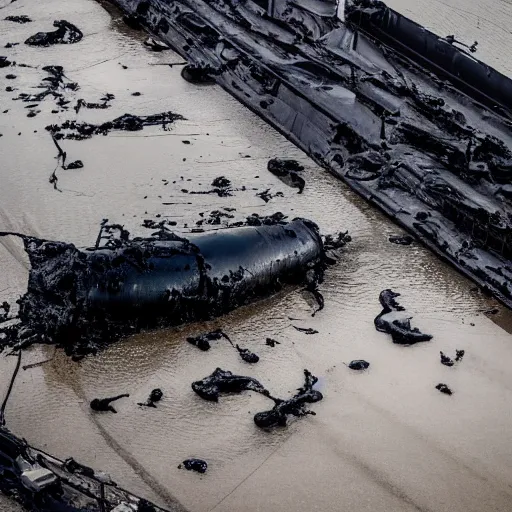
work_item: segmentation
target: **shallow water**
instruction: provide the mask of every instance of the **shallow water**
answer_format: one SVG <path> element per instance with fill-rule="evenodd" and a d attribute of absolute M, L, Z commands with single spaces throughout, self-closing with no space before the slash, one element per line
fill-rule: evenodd
<path fill-rule="evenodd" d="M 159 65 L 182 60 L 172 52 L 152 53 L 142 43 L 144 36 L 130 30 L 93 0 L 46 1 L 20 0 L 0 11 L 0 19 L 11 14 L 28 14 L 35 22 L 23 25 L 0 21 L 0 43 L 21 42 L 38 30 L 49 30 L 54 19 L 67 19 L 82 28 L 85 38 L 75 45 L 37 49 L 22 44 L 0 52 L 15 61 L 38 66 L 57 63 L 82 88 L 71 96 L 96 102 L 106 92 L 116 94 L 111 109 L 52 114 L 53 100 L 47 99 L 36 117 L 27 119 L 25 105 L 11 98 L 39 84 L 45 74 L 39 69 L 13 67 L 0 75 L 0 113 L 0 178 L 0 228 L 88 245 L 94 242 L 102 218 L 122 223 L 134 234 L 143 234 L 142 219 L 158 216 L 177 221 L 176 231 L 186 234 L 201 212 L 235 206 L 235 218 L 278 211 L 315 220 L 325 233 L 348 229 L 353 239 L 321 287 L 327 307 L 312 319 L 313 303 L 309 296 L 294 288 L 208 324 L 137 335 L 77 364 L 52 347 L 35 347 L 24 355 L 23 365 L 55 356 L 52 362 L 20 372 L 7 411 L 8 427 L 31 442 L 61 457 L 70 456 L 110 473 L 120 484 L 164 505 L 178 501 L 192 511 L 268 510 L 348 510 L 509 511 L 512 498 L 512 381 L 510 336 L 482 313 L 497 304 L 473 291 L 472 284 L 417 244 L 407 247 L 390 244 L 386 238 L 400 230 L 218 87 L 194 86 L 180 79 L 180 66 Z M 270 405 L 266 399 L 253 393 L 222 398 L 218 404 L 203 402 L 189 386 L 218 367 L 258 378 L 274 395 L 285 396 L 301 385 L 304 367 L 320 377 L 324 401 L 311 406 L 318 413 L 269 434 L 255 428 L 252 415 Z M 127 113 L 148 114 L 171 110 L 185 116 L 167 131 L 151 127 L 135 133 L 118 132 L 80 142 L 62 141 L 69 161 L 82 159 L 85 168 L 58 172 L 60 193 L 47 181 L 55 168 L 57 152 L 44 126 L 70 118 L 98 122 Z M 432 342 L 411 347 L 394 346 L 387 335 L 376 332 L 372 320 L 379 311 L 378 292 L 389 287 L 402 293 L 401 302 L 414 317 L 413 324 L 435 336 Z M 463 33 L 451 29 L 449 12 L 460 7 L 456 1 L 434 10 L 431 3 L 392 1 L 390 5 L 424 23 L 439 33 L 455 33 L 473 42 L 477 28 L 471 16 L 461 16 Z M 2 239 L 0 249 L 2 298 L 14 299 L 24 291 L 28 267 L 19 243 Z M 216 342 L 206 354 L 185 342 L 185 336 L 221 326 L 233 340 L 261 356 L 255 367 L 242 362 L 228 343 Z M 278 156 L 297 158 L 305 165 L 306 188 L 301 196 L 266 171 L 267 159 Z M 480 49 L 488 62 L 509 73 L 505 48 L 512 48 L 512 36 L 496 35 L 486 26 Z M 226 175 L 240 191 L 228 198 L 187 194 L 180 190 L 205 190 L 216 176 Z M 132 396 L 117 403 L 118 415 L 91 414 L 89 400 L 123 392 Z M 203 476 L 176 469 L 178 464 L 192 455 L 208 460 L 210 470 Z M 510 19 L 509 3 L 495 1 L 485 15 L 504 27 Z M 453 355 L 456 349 L 466 349 L 465 360 L 455 369 L 439 364 L 439 350 Z M 164 398 L 155 410 L 137 407 L 155 386 L 164 389 Z M 342 364 L 361 357 L 371 362 L 369 371 L 355 374 Z M 5 390 L 15 358 L 1 358 L 0 387 Z M 264 203 L 255 193 L 269 188 L 285 195 Z M 501 309 L 493 320 L 512 326 L 512 314 Z M 433 388 L 443 381 L 455 390 L 450 398 Z M 319 334 L 308 337 L 291 326 L 313 327 Z M 267 335 L 282 343 L 274 348 L 264 345 Z M 3 79 L 9 71 L 17 75 L 15 80 Z M 7 94 L 7 84 L 20 89 Z"/>

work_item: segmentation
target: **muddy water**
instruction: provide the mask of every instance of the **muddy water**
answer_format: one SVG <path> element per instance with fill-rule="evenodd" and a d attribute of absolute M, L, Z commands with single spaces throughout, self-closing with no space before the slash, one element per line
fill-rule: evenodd
<path fill-rule="evenodd" d="M 49 30 L 54 19 L 66 19 L 80 26 L 86 37 L 77 45 L 37 49 L 21 45 L 1 51 L 12 60 L 36 66 L 62 64 L 68 78 L 82 87 L 69 97 L 95 102 L 108 91 L 116 96 L 110 109 L 52 114 L 53 100 L 42 102 L 37 117 L 27 118 L 25 104 L 11 99 L 19 92 L 5 92 L 7 84 L 27 93 L 46 75 L 40 68 L 10 68 L 0 74 L 0 115 L 0 227 L 89 246 L 95 240 L 101 218 L 122 223 L 133 233 L 143 234 L 142 219 L 158 216 L 177 222 L 176 231 L 186 234 L 203 212 L 233 206 L 236 221 L 253 212 L 263 214 L 277 212 L 315 219 L 324 233 L 348 229 L 354 237 L 337 266 L 329 270 L 323 287 L 326 309 L 312 319 L 312 299 L 295 288 L 208 324 L 136 336 L 76 365 L 57 352 L 52 362 L 20 372 L 7 412 L 8 426 L 35 444 L 62 457 L 69 456 L 108 472 L 121 484 L 158 502 L 199 512 L 245 510 L 342 510 L 509 511 L 512 495 L 511 337 L 482 313 L 496 304 L 474 292 L 472 284 L 417 245 L 406 247 L 390 244 L 386 238 L 400 230 L 217 87 L 192 86 L 180 78 L 180 66 L 159 65 L 182 60 L 170 51 L 155 55 L 142 45 L 143 38 L 91 0 L 18 1 L 0 11 L 0 17 L 26 13 L 35 21 L 22 26 L 0 20 L 0 48 L 8 42 L 21 42 L 38 30 Z M 252 415 L 270 404 L 254 393 L 222 398 L 218 405 L 199 400 L 189 386 L 218 367 L 258 378 L 274 395 L 285 396 L 301 385 L 303 367 L 318 375 L 325 400 L 312 407 L 318 413 L 269 434 L 254 427 Z M 135 133 L 120 132 L 80 142 L 62 141 L 69 160 L 82 159 L 85 168 L 58 172 L 60 193 L 47 180 L 56 167 L 56 151 L 43 126 L 70 118 L 99 123 L 125 113 L 150 114 L 170 109 L 187 117 L 167 131 L 151 127 Z M 380 290 L 389 287 L 402 293 L 401 301 L 422 331 L 435 334 L 432 343 L 399 348 L 373 327 Z M 2 297 L 13 299 L 23 292 L 28 270 L 19 243 L 5 239 L 0 247 Z M 261 356 L 256 366 L 244 364 L 227 343 L 218 342 L 205 354 L 184 341 L 187 335 L 220 326 L 237 342 Z M 305 165 L 306 188 L 301 196 L 265 171 L 267 159 L 277 156 L 297 158 Z M 181 190 L 205 190 L 216 176 L 226 175 L 240 191 L 228 198 L 185 193 Z M 87 407 L 90 399 L 125 392 L 132 396 L 117 403 L 118 415 L 93 415 Z M 179 463 L 192 455 L 208 460 L 210 468 L 204 477 L 176 469 Z M 453 355 L 456 348 L 467 350 L 462 365 L 450 369 L 439 364 L 439 349 Z M 55 353 L 53 347 L 35 347 L 24 355 L 23 365 L 49 358 Z M 156 410 L 136 406 L 157 386 L 166 394 Z M 507 3 L 495 2 L 485 15 L 505 28 Z M 353 373 L 343 364 L 360 357 L 371 362 L 369 372 Z M 487 27 L 488 58 L 507 59 Z M 447 22 L 446 11 L 430 9 L 429 26 L 436 30 Z M 2 357 L 0 387 L 5 389 L 15 359 Z M 265 203 L 254 194 L 268 188 L 284 195 Z M 406 3 L 417 15 L 426 16 L 428 2 Z M 455 391 L 451 398 L 440 394 L 433 387 L 443 381 Z M 315 328 L 320 333 L 310 337 L 294 330 L 293 325 Z M 273 349 L 265 345 L 267 335 L 282 342 Z M 464 28 L 472 41 L 472 17 L 466 18 Z M 499 311 L 498 320 L 510 325 L 510 313 Z M 11 71 L 17 79 L 3 79 Z"/>

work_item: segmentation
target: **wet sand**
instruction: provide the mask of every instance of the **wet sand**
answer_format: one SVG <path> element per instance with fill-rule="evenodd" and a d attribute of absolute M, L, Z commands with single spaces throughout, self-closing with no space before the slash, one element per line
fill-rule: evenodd
<path fill-rule="evenodd" d="M 473 285 L 416 243 L 408 248 L 389 243 L 387 237 L 401 231 L 218 87 L 193 86 L 180 78 L 180 68 L 157 65 L 182 60 L 172 52 L 152 53 L 142 45 L 144 36 L 132 31 L 92 0 L 50 1 L 20 0 L 0 11 L 0 17 L 27 13 L 35 22 L 22 25 L 0 21 L 0 48 L 8 42 L 21 42 L 39 30 L 49 30 L 54 19 L 67 19 L 81 28 L 85 38 L 78 44 L 35 49 L 22 44 L 0 52 L 10 59 L 33 65 L 61 64 L 69 78 L 82 86 L 73 96 L 95 102 L 108 91 L 116 96 L 110 109 L 51 114 L 54 103 L 47 98 L 36 117 L 27 119 L 25 105 L 11 98 L 39 84 L 45 74 L 40 69 L 8 68 L 18 79 L 0 81 L 0 112 L 1 153 L 0 228 L 88 245 L 94 242 L 101 219 L 123 223 L 133 234 L 145 233 L 141 220 L 158 215 L 177 222 L 176 231 L 186 234 L 203 212 L 233 206 L 236 221 L 253 212 L 267 214 L 277 212 L 314 219 L 325 233 L 348 229 L 353 237 L 339 264 L 329 270 L 322 287 L 327 307 L 312 319 L 313 303 L 309 296 L 294 288 L 208 324 L 137 335 L 77 364 L 58 351 L 52 362 L 20 373 L 7 409 L 7 426 L 36 445 L 61 457 L 73 456 L 81 462 L 106 471 L 122 485 L 154 501 L 199 512 L 245 510 L 335 511 L 355 508 L 361 511 L 509 511 L 512 495 L 511 337 L 492 320 L 511 325 L 511 313 L 503 310 L 491 320 L 482 313 L 497 304 L 473 291 Z M 222 398 L 218 404 L 202 402 L 191 390 L 190 383 L 211 373 L 216 367 L 256 377 L 277 396 L 285 396 L 301 385 L 303 367 L 320 377 L 324 400 L 312 406 L 316 414 L 269 433 L 256 429 L 251 416 L 269 406 L 265 398 L 252 393 Z M 58 172 L 60 193 L 47 182 L 56 165 L 56 149 L 43 127 L 69 118 L 99 122 L 127 113 L 149 114 L 170 110 L 185 116 L 168 131 L 150 127 L 135 133 L 118 132 L 80 142 L 62 141 L 69 160 L 82 159 L 85 168 Z M 402 293 L 401 301 L 422 331 L 434 334 L 433 342 L 407 347 L 394 346 L 387 335 L 374 331 L 373 318 L 379 313 L 378 292 L 388 287 Z M 2 298 L 16 299 L 26 286 L 27 266 L 20 244 L 10 239 L 0 244 Z M 257 366 L 246 365 L 226 343 L 218 342 L 205 354 L 184 341 L 186 337 L 217 326 L 261 357 Z M 267 159 L 278 156 L 299 159 L 305 166 L 306 188 L 301 196 L 266 171 Z M 221 174 L 243 190 L 228 198 L 182 193 L 181 189 L 204 190 Z M 117 403 L 118 415 L 92 415 L 87 404 L 92 398 L 129 392 L 132 396 Z M 208 460 L 210 470 L 203 476 L 176 469 L 178 464 L 192 455 Z M 486 15 L 505 28 L 510 4 L 494 1 Z M 439 350 L 453 355 L 456 349 L 466 349 L 464 361 L 454 369 L 439 364 Z M 137 407 L 155 386 L 164 389 L 164 399 L 155 410 Z M 54 347 L 35 347 L 24 354 L 23 365 L 45 359 L 54 354 Z M 414 17 L 395 0 L 390 5 L 424 23 L 425 2 L 406 3 Z M 433 11 L 427 25 L 443 34 L 449 7 Z M 505 62 L 508 52 L 497 52 L 493 33 L 488 38 L 476 37 L 496 61 Z M 5 390 L 15 358 L 1 357 L 0 387 Z M 360 357 L 372 363 L 368 372 L 354 373 L 343 364 Z M 254 194 L 269 188 L 285 195 L 265 203 Z M 455 391 L 450 398 L 433 388 L 442 381 Z M 320 334 L 306 336 L 291 325 L 315 328 Z M 273 349 L 264 344 L 267 336 L 282 342 Z M 470 16 L 465 26 L 471 43 L 474 26 Z M 7 84 L 20 89 L 12 94 L 4 91 Z M 504 41 L 512 48 L 511 34 Z"/>

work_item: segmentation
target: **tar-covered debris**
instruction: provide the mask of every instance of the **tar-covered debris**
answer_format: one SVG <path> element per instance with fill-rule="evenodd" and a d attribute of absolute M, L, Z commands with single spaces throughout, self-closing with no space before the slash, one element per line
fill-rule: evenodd
<path fill-rule="evenodd" d="M 116 401 L 122 398 L 129 397 L 129 394 L 121 394 L 114 397 L 99 399 L 98 398 L 94 399 L 90 402 L 90 408 L 95 411 L 100 412 L 109 412 L 118 413 L 111 404 L 114 401 Z"/>
<path fill-rule="evenodd" d="M 193 459 L 188 459 L 178 466 L 178 469 L 184 468 L 184 469 L 197 472 L 203 474 L 205 473 L 208 467 L 207 462 L 201 459 L 191 458 Z"/>
<path fill-rule="evenodd" d="M 19 24 L 23 24 L 28 23 L 33 21 L 26 15 L 12 15 L 5 18 L 3 18 L 7 21 L 11 21 Z"/>
<path fill-rule="evenodd" d="M 405 245 L 407 246 L 412 244 L 414 240 L 412 236 L 408 235 L 393 235 L 389 237 L 389 242 L 399 245 Z"/>
<path fill-rule="evenodd" d="M 100 99 L 100 103 L 87 102 L 83 99 L 78 99 L 76 104 L 74 108 L 75 112 L 78 114 L 81 108 L 92 109 L 105 109 L 111 107 L 111 101 L 116 97 L 112 94 L 108 92 L 105 96 Z"/>
<path fill-rule="evenodd" d="M 26 45 L 47 47 L 56 44 L 71 44 L 78 43 L 83 37 L 83 33 L 73 24 L 65 20 L 56 20 L 52 25 L 58 29 L 52 32 L 40 32 L 28 38 L 25 42 Z"/>
<path fill-rule="evenodd" d="M 299 194 L 302 193 L 305 186 L 305 181 L 303 177 L 299 175 L 305 168 L 300 163 L 295 160 L 289 159 L 281 159 L 275 158 L 270 160 L 267 165 L 267 169 L 274 175 L 279 178 L 282 182 L 291 187 L 299 189 Z"/>
<path fill-rule="evenodd" d="M 213 341 L 225 338 L 229 341 L 231 341 L 227 335 L 220 329 L 219 329 L 193 337 L 187 337 L 187 341 L 198 348 L 203 351 L 208 351 L 211 347 L 210 341 Z"/>
<path fill-rule="evenodd" d="M 241 348 L 238 344 L 235 346 L 240 356 L 245 362 L 253 364 L 258 362 L 259 360 L 259 356 L 249 350 L 245 348 Z"/>
<path fill-rule="evenodd" d="M 84 122 L 78 122 L 74 120 L 67 120 L 60 125 L 50 125 L 45 128 L 58 140 L 63 139 L 82 140 L 90 138 L 95 135 L 106 135 L 112 131 L 139 131 L 147 126 L 160 125 L 164 129 L 168 129 L 175 121 L 185 119 L 180 115 L 169 111 L 145 116 L 139 116 L 131 114 L 126 114 L 111 121 L 105 122 L 98 125 Z"/>
<path fill-rule="evenodd" d="M 374 322 L 377 330 L 383 332 L 390 334 L 394 343 L 398 344 L 409 345 L 419 342 L 428 341 L 432 339 L 432 335 L 421 333 L 418 328 L 412 328 L 410 323 L 411 317 L 407 317 L 404 308 L 397 303 L 396 298 L 401 295 L 389 289 L 385 289 L 380 293 L 379 300 L 383 308 L 382 312 L 375 318 Z"/>
<path fill-rule="evenodd" d="M 451 395 L 454 393 L 452 391 L 446 384 L 440 383 L 435 386 L 435 387 L 437 390 L 444 394 Z"/>
<path fill-rule="evenodd" d="M 299 388 L 294 396 L 286 400 L 273 397 L 267 389 L 258 381 L 251 377 L 235 375 L 228 371 L 217 368 L 211 375 L 201 380 L 192 383 L 192 390 L 205 400 L 218 402 L 220 394 L 237 394 L 248 390 L 256 392 L 272 400 L 275 404 L 272 409 L 255 414 L 254 419 L 255 424 L 261 428 L 270 428 L 276 426 L 286 426 L 288 416 L 300 417 L 310 414 L 316 414 L 306 408 L 308 404 L 322 400 L 323 396 L 318 390 L 312 389 L 318 380 L 308 370 L 304 370 L 304 386 Z"/>
<path fill-rule="evenodd" d="M 319 331 L 316 330 L 311 328 L 306 328 L 295 326 L 293 326 L 296 330 L 305 334 L 309 335 L 318 334 Z"/>
<path fill-rule="evenodd" d="M 254 417 L 254 421 L 257 426 L 261 428 L 271 428 L 277 426 L 286 426 L 288 416 L 302 417 L 308 415 L 316 415 L 316 413 L 306 408 L 308 404 L 314 403 L 323 399 L 323 394 L 319 391 L 312 388 L 319 379 L 305 368 L 304 373 L 305 381 L 303 387 L 299 388 L 296 394 L 291 398 L 286 400 L 270 397 L 275 403 L 274 407 L 270 410 L 257 413 Z"/>
<path fill-rule="evenodd" d="M 280 342 L 272 338 L 266 338 L 266 345 L 272 347 L 272 348 L 280 344 Z"/>
<path fill-rule="evenodd" d="M 67 110 L 70 101 L 65 99 L 65 93 L 69 91 L 77 91 L 79 88 L 78 84 L 69 80 L 64 73 L 63 66 L 42 66 L 42 70 L 46 72 L 48 76 L 44 78 L 38 88 L 42 90 L 37 93 L 21 93 L 14 99 L 29 103 L 39 103 L 49 96 L 53 98 L 58 106 L 63 110 Z"/>
<path fill-rule="evenodd" d="M 350 369 L 355 370 L 364 370 L 370 367 L 370 363 L 364 360 L 353 360 L 347 365 Z"/>
<path fill-rule="evenodd" d="M 258 381 L 255 378 L 244 376 L 235 375 L 229 371 L 224 370 L 217 368 L 211 375 L 201 380 L 192 383 L 192 388 L 195 393 L 205 400 L 218 402 L 220 394 L 237 394 L 243 391 L 250 390 L 261 394 L 265 396 L 270 396 L 269 391 Z"/>
<path fill-rule="evenodd" d="M 159 402 L 163 397 L 163 392 L 161 389 L 157 388 L 152 390 L 149 396 L 147 401 L 143 403 L 138 403 L 139 406 L 142 406 L 156 408 L 156 402 Z"/>

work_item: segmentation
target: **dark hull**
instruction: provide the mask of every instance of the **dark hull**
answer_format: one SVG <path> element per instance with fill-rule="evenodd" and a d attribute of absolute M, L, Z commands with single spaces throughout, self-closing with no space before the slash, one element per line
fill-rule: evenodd
<path fill-rule="evenodd" d="M 346 13 L 346 20 L 362 30 L 371 38 L 390 46 L 406 56 L 452 82 L 456 87 L 483 104 L 508 118 L 512 118 L 512 80 L 449 42 L 379 2 L 372 3 L 356 0 L 351 3 Z"/>
<path fill-rule="evenodd" d="M 199 0 L 163 1 L 115 0 L 117 4 L 150 31 L 168 43 L 190 62 L 214 70 L 215 81 L 330 171 L 412 233 L 440 256 L 509 306 L 512 302 L 512 274 L 509 263 L 512 252 L 511 196 L 512 140 L 508 124 L 501 116 L 472 101 L 452 84 L 443 82 L 391 49 L 384 51 L 363 34 L 322 11 L 323 2 L 307 1 L 289 4 L 284 1 L 260 6 L 250 0 L 236 5 L 220 0 L 208 3 Z"/>

